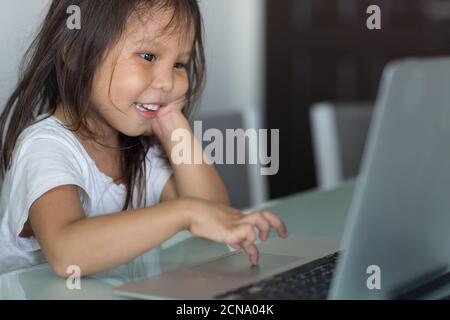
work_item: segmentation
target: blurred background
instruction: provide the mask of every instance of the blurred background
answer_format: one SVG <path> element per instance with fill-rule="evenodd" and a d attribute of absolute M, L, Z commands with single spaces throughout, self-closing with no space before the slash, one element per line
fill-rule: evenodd
<path fill-rule="evenodd" d="M 203 129 L 217 128 L 223 131 L 228 128 L 280 129 L 279 160 L 279 172 L 272 176 L 260 176 L 259 165 L 217 165 L 229 189 L 234 207 L 243 208 L 256 205 L 264 201 L 315 188 L 330 189 L 357 175 L 374 104 L 384 66 L 393 59 L 408 57 L 439 56 L 450 54 L 450 0 L 200 0 L 204 17 L 208 72 L 208 81 L 196 120 L 203 120 Z M 37 25 L 45 15 L 49 0 L 3 0 L 0 15 L 0 42 L 3 48 L 0 52 L 0 102 L 3 107 L 17 80 L 17 70 L 20 59 L 36 31 Z M 370 15 L 365 12 L 369 6 L 375 4 L 381 8 L 381 30 L 368 30 L 365 23 Z M 257 145 L 247 144 L 250 153 L 256 149 Z"/>

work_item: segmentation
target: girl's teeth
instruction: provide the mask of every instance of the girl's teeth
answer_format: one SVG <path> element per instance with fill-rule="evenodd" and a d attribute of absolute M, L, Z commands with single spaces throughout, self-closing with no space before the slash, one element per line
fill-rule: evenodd
<path fill-rule="evenodd" d="M 146 104 L 137 103 L 136 106 L 142 111 L 156 111 L 160 108 L 159 107 L 158 105 Z"/>

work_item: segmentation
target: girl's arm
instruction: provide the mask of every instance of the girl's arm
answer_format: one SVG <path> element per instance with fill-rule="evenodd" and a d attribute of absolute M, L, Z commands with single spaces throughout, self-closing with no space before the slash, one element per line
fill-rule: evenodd
<path fill-rule="evenodd" d="M 188 217 L 189 203 L 188 199 L 180 199 L 163 203 L 150 207 L 89 218 L 86 217 L 80 202 L 76 187 L 72 185 L 66 185 L 51 190 L 36 200 L 30 209 L 29 218 L 34 234 L 39 242 L 42 250 L 48 261 L 59 276 L 68 276 L 65 269 L 70 265 L 79 265 L 82 275 L 99 272 L 127 262 L 165 241 L 188 226 Z"/>
<path fill-rule="evenodd" d="M 161 197 L 162 202 L 179 197 L 195 197 L 217 202 L 222 204 L 229 205 L 229 197 L 223 182 L 218 173 L 214 165 L 206 163 L 207 156 L 203 151 L 201 144 L 196 140 L 188 121 L 182 113 L 179 106 L 174 104 L 164 107 L 159 113 L 152 126 L 155 133 L 159 138 L 169 158 L 170 164 L 174 171 L 174 175 L 168 182 L 163 190 Z M 183 141 L 188 143 L 183 145 L 184 148 L 189 148 L 192 160 L 194 160 L 195 151 L 203 156 L 200 164 L 194 163 L 175 163 L 172 158 L 172 152 L 177 145 L 177 152 Z M 178 132 L 187 134 L 181 139 L 176 141 L 172 141 L 172 134 L 175 130 L 179 130 Z"/>
<path fill-rule="evenodd" d="M 99 272 L 126 263 L 163 242 L 182 230 L 187 230 L 196 236 L 244 249 L 248 254 L 252 264 L 257 264 L 259 255 L 258 250 L 254 243 L 257 236 L 255 227 L 259 228 L 261 241 L 267 239 L 270 228 L 275 228 L 280 236 L 287 237 L 287 231 L 283 222 L 271 212 L 261 211 L 246 215 L 235 209 L 209 201 L 196 198 L 181 198 L 161 203 L 150 207 L 87 218 L 82 207 L 76 187 L 71 184 L 55 188 L 47 192 L 35 201 L 29 210 L 29 220 L 34 234 L 45 256 L 56 273 L 62 277 L 67 277 L 66 271 L 68 266 L 75 265 L 80 266 L 81 276 Z"/>

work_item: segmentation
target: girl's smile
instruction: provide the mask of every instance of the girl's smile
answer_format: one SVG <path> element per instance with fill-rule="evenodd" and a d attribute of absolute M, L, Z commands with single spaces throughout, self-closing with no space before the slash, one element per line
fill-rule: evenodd
<path fill-rule="evenodd" d="M 147 104 L 136 102 L 133 104 L 138 113 L 145 118 L 150 119 L 154 119 L 157 115 L 158 111 L 162 108 L 167 104 L 159 103 Z"/>

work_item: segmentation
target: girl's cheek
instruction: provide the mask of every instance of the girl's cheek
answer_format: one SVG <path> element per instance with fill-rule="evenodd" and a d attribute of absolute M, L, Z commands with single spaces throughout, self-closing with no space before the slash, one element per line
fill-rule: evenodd
<path fill-rule="evenodd" d="M 134 71 L 130 70 L 130 71 L 120 74 L 121 78 L 118 82 L 118 84 L 116 87 L 118 93 L 121 98 L 125 97 L 129 97 L 131 99 L 135 99 L 147 87 L 150 80 L 148 74 L 142 73 L 144 72 Z"/>
<path fill-rule="evenodd" d="M 127 75 L 129 84 L 130 87 L 135 88 L 140 91 L 142 88 L 146 88 L 149 86 L 151 77 L 149 73 L 150 72 L 145 72 L 141 70 L 132 70 L 134 71 L 130 71 Z"/>

